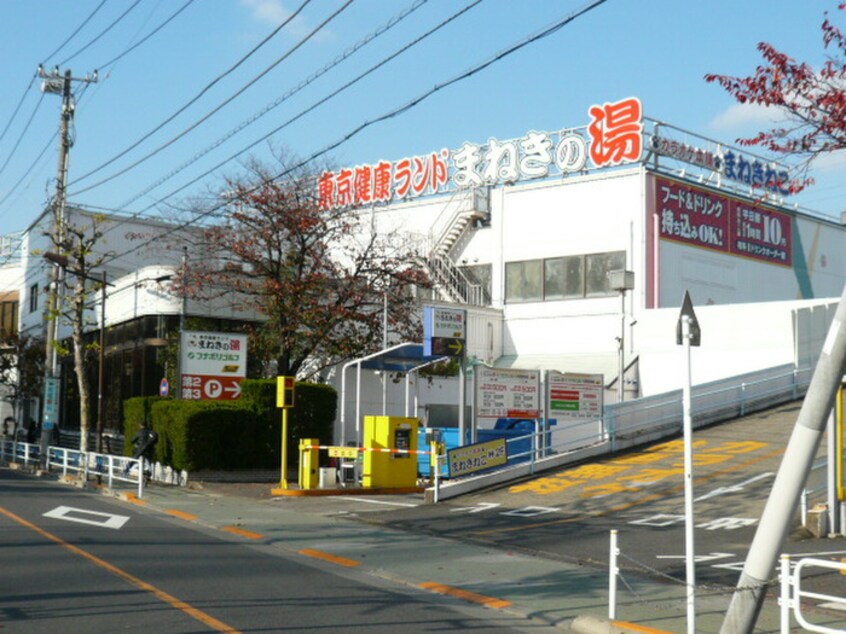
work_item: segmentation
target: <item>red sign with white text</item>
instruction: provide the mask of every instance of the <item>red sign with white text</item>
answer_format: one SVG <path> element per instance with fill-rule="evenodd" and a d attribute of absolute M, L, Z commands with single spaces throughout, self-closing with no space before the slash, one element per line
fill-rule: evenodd
<path fill-rule="evenodd" d="M 655 187 L 655 204 L 659 219 L 660 237 L 733 255 L 745 257 L 785 266 L 792 266 L 792 220 L 790 215 L 771 208 L 761 203 L 748 202 L 686 183 L 653 176 Z"/>
<path fill-rule="evenodd" d="M 230 400 L 237 399 L 241 393 L 241 377 L 225 376 L 215 376 L 182 374 L 181 397 L 186 400 Z"/>

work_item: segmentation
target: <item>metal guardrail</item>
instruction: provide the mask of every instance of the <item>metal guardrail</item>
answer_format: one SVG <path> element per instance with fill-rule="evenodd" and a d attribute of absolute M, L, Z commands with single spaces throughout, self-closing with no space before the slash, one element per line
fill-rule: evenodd
<path fill-rule="evenodd" d="M 107 487 L 113 489 L 115 482 L 126 482 L 137 486 L 138 498 L 143 497 L 145 481 L 142 460 L 128 457 L 88 452 L 49 445 L 47 452 L 47 470 L 56 469 L 64 476 L 72 472 L 80 475 L 84 482 L 93 477 L 97 477 L 105 481 Z M 40 447 L 36 444 L 3 439 L 0 443 L 0 460 L 36 467 L 42 464 Z"/>
<path fill-rule="evenodd" d="M 790 634 L 791 628 L 791 611 L 798 624 L 806 631 L 828 634 L 835 634 L 845 631 L 841 629 L 835 629 L 810 622 L 802 612 L 804 601 L 806 607 L 811 603 L 818 602 L 824 602 L 831 607 L 841 610 L 846 610 L 846 596 L 827 595 L 802 589 L 802 573 L 805 568 L 814 567 L 837 571 L 841 574 L 846 574 L 846 562 L 840 562 L 810 558 L 799 559 L 791 573 L 791 559 L 789 555 L 781 555 L 781 592 L 779 600 L 781 611 L 781 623 L 780 630 L 781 634 Z"/>
<path fill-rule="evenodd" d="M 682 426 L 682 390 L 675 391 L 606 406 L 603 418 L 568 424 L 559 423 L 554 427 L 542 430 L 537 427 L 535 432 L 508 439 L 508 464 L 498 469 L 492 469 L 488 473 L 504 471 L 529 461 L 530 474 L 562 466 L 562 455 L 590 448 L 599 448 L 607 453 L 614 453 L 622 448 L 634 446 L 677 434 Z M 728 420 L 800 398 L 807 389 L 812 374 L 809 368 L 796 369 L 790 364 L 696 386 L 692 395 L 695 427 Z M 529 449 L 511 450 L 529 441 Z"/>

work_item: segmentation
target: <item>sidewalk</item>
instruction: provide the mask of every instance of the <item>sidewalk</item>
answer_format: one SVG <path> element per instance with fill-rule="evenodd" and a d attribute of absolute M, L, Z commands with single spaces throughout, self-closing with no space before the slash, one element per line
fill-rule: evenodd
<path fill-rule="evenodd" d="M 121 498 L 180 519 L 267 544 L 301 556 L 313 558 L 426 591 L 448 594 L 496 609 L 502 609 L 560 627 L 562 631 L 587 634 L 687 632 L 685 586 L 666 584 L 625 574 L 625 582 L 617 584 L 617 622 L 608 623 L 608 571 L 528 556 L 490 547 L 376 526 L 345 518 L 342 510 L 332 508 L 339 498 L 270 497 L 271 486 L 267 485 L 267 496 L 246 487 L 210 487 L 200 490 L 149 486 L 142 501 L 129 492 L 120 493 Z M 731 595 L 710 596 L 703 590 L 696 598 L 696 632 L 718 633 Z M 759 618 L 756 632 L 776 633 L 780 632 L 777 599 L 769 598 Z M 422 502 L 422 495 L 394 496 L 395 501 Z"/>

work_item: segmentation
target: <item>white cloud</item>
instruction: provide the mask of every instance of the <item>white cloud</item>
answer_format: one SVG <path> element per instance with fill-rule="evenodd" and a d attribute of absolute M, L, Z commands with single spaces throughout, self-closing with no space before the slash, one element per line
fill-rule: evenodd
<path fill-rule="evenodd" d="M 710 123 L 711 128 L 720 133 L 733 133 L 737 134 L 746 133 L 751 129 L 755 131 L 768 129 L 782 123 L 786 120 L 785 114 L 780 108 L 768 107 L 758 104 L 742 104 L 738 103 L 730 106 L 724 111 L 715 117 Z"/>
<path fill-rule="evenodd" d="M 291 17 L 294 11 L 286 7 L 284 0 L 241 0 L 242 4 L 252 11 L 253 20 L 276 27 Z M 311 33 L 314 27 L 309 25 L 301 13 L 285 27 L 285 31 L 297 38 L 303 38 Z M 313 41 L 322 42 L 333 38 L 329 27 L 325 27 L 313 36 Z"/>
<path fill-rule="evenodd" d="M 282 0 L 242 0 L 243 4 L 252 10 L 253 18 L 259 21 L 277 25 L 289 17 L 292 12 L 284 6 Z"/>
<path fill-rule="evenodd" d="M 818 155 L 813 162 L 813 167 L 818 170 L 832 172 L 842 171 L 846 170 L 846 150 L 837 150 L 839 151 L 830 152 Z"/>

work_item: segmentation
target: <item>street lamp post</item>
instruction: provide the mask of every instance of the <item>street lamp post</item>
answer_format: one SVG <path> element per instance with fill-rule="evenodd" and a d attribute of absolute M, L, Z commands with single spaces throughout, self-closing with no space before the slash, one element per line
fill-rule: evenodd
<path fill-rule="evenodd" d="M 634 289 L 634 272 L 627 270 L 613 270 L 608 272 L 608 279 L 610 288 L 620 293 L 621 301 L 621 328 L 619 340 L 619 357 L 618 380 L 618 403 L 624 402 L 624 381 L 625 365 L 624 360 L 625 348 L 624 344 L 625 340 L 625 323 L 626 319 L 625 310 L 625 291 Z"/>

